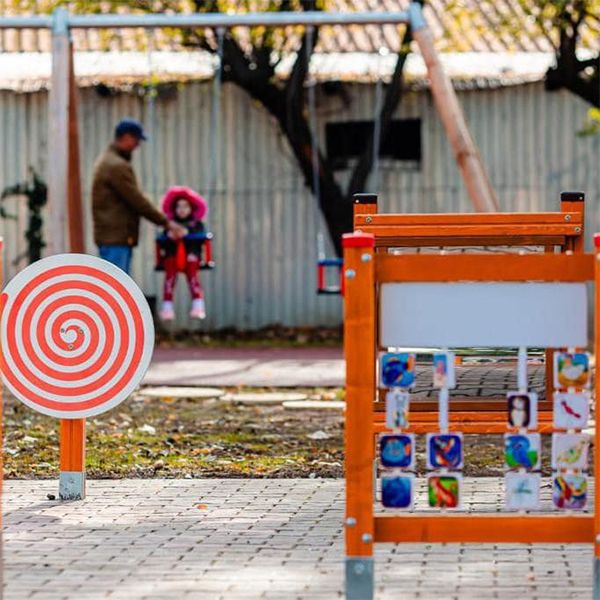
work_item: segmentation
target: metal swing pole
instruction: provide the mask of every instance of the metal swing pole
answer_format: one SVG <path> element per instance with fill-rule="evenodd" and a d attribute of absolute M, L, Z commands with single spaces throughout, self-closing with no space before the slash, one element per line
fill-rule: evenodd
<path fill-rule="evenodd" d="M 50 221 L 50 249 L 53 254 L 62 254 L 69 250 L 73 252 L 83 252 L 81 197 L 79 170 L 76 99 L 73 58 L 69 27 L 69 16 L 66 9 L 60 8 L 54 12 L 52 19 L 52 72 L 49 96 L 49 117 L 48 146 L 52 154 L 52 163 L 48 178 L 48 198 Z M 63 500 L 83 499 L 85 495 L 85 419 L 60 419 L 60 458 L 59 497 Z"/>
<path fill-rule="evenodd" d="M 225 30 L 222 26 L 216 29 L 217 43 L 217 61 L 213 81 L 211 113 L 211 128 L 212 134 L 210 138 L 210 163 L 208 199 L 210 203 L 217 194 L 217 189 L 219 185 L 221 162 L 219 141 L 221 128 L 221 99 L 224 41 Z"/>
<path fill-rule="evenodd" d="M 147 59 L 149 78 L 149 82 L 147 100 L 148 120 L 150 124 L 150 139 L 152 168 L 150 169 L 151 173 L 151 190 L 152 198 L 156 200 L 158 189 L 157 170 L 158 160 L 157 128 L 156 107 L 157 88 L 154 79 L 153 53 L 155 48 L 154 40 L 155 36 L 155 30 L 147 27 L 146 32 L 148 42 L 147 47 Z"/>
<path fill-rule="evenodd" d="M 314 26 L 308 25 L 306 32 L 307 42 L 305 52 L 307 67 L 307 88 L 308 104 L 309 126 L 311 145 L 312 188 L 317 204 L 318 209 L 320 210 L 321 201 L 319 168 L 317 118 L 316 113 L 316 80 L 311 76 L 310 69 L 310 65 L 314 42 Z M 337 291 L 327 288 L 326 281 L 326 269 L 330 261 L 326 259 L 325 240 L 320 225 L 318 225 L 317 238 L 317 293 L 323 294 L 330 293 L 337 293 Z"/>
<path fill-rule="evenodd" d="M 381 142 L 381 112 L 383 105 L 383 85 L 380 66 L 381 59 L 388 54 L 387 48 L 381 47 L 378 54 L 377 66 L 375 98 L 375 110 L 373 136 L 373 157 L 372 190 L 375 194 L 379 193 L 380 148 Z"/>

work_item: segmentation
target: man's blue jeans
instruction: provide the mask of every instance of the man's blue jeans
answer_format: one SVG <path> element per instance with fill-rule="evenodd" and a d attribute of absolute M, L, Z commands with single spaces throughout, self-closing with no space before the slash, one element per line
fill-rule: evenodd
<path fill-rule="evenodd" d="M 125 245 L 103 245 L 98 247 L 100 257 L 110 262 L 129 274 L 132 255 L 132 247 Z"/>

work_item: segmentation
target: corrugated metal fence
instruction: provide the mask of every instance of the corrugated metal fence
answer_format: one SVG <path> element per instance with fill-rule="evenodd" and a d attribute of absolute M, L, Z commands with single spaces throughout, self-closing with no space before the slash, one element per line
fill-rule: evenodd
<path fill-rule="evenodd" d="M 126 93 L 102 98 L 92 88 L 80 91 L 81 153 L 86 203 L 88 250 L 95 251 L 90 235 L 89 187 L 93 161 L 110 139 L 114 123 L 127 114 L 146 122 L 152 140 L 136 155 L 135 166 L 144 187 L 157 201 L 170 184 L 188 184 L 207 196 L 210 202 L 209 228 L 215 233 L 216 271 L 202 273 L 207 297 L 208 320 L 200 326 L 203 330 L 232 326 L 247 329 L 269 324 L 300 325 L 334 324 L 341 322 L 341 303 L 337 297 L 318 297 L 315 293 L 316 238 L 319 231 L 326 232 L 315 202 L 306 189 L 287 143 L 268 114 L 240 90 L 230 85 L 224 86 L 219 145 L 221 171 L 217 187 L 209 191 L 211 135 L 210 116 L 212 85 L 208 83 L 183 84 L 171 98 L 157 101 L 155 124 L 149 122 L 146 100 Z M 460 100 L 500 198 L 502 210 L 556 210 L 561 189 L 581 189 L 587 191 L 588 231 L 600 230 L 597 202 L 600 192 L 599 137 L 579 138 L 576 134 L 585 120 L 587 105 L 566 92 L 546 93 L 541 84 L 460 93 Z M 422 118 L 423 159 L 420 166 L 385 160 L 381 162 L 380 191 L 382 210 L 398 212 L 471 211 L 471 207 L 428 91 L 407 92 L 397 116 Z M 20 94 L 0 92 L 0 187 L 23 180 L 32 165 L 45 176 L 52 163 L 47 150 L 46 93 Z M 348 85 L 349 102 L 336 95 L 317 94 L 321 141 L 327 121 L 373 118 L 374 86 Z M 136 252 L 133 275 L 147 295 L 160 297 L 161 275 L 154 272 L 153 228 L 145 225 L 141 246 Z M 27 211 L 12 200 L 5 208 L 19 219 L 0 222 L 0 229 L 7 243 L 6 275 L 11 276 L 24 263 L 12 264 L 24 247 L 22 236 Z M 188 325 L 185 314 L 190 300 L 181 281 L 177 293 L 179 325 Z M 340 181 L 348 174 L 340 171 Z"/>

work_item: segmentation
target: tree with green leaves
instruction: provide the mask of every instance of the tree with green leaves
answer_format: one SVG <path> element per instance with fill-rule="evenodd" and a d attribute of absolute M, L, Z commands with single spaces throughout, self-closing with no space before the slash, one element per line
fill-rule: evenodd
<path fill-rule="evenodd" d="M 555 64 L 548 69 L 545 79 L 546 89 L 550 91 L 565 89 L 591 104 L 589 115 L 588 134 L 600 130 L 600 57 L 597 50 L 600 27 L 600 0 L 510 0 L 507 4 L 512 6 L 502 14 L 496 28 L 507 33 L 516 40 L 523 34 L 522 27 L 525 21 L 531 29 L 526 35 L 544 39 L 555 54 Z M 458 22 L 474 19 L 481 10 L 475 4 L 459 0 L 449 0 L 445 10 Z M 587 45 L 596 46 L 595 50 L 586 48 Z"/>

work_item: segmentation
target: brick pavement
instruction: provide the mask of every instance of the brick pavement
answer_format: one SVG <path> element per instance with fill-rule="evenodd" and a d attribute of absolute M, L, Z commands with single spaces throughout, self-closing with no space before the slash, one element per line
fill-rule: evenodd
<path fill-rule="evenodd" d="M 278 349 L 246 348 L 156 348 L 151 365 L 143 380 L 142 385 L 212 386 L 301 387 L 342 387 L 345 382 L 345 365 L 342 348 L 282 348 Z M 467 396 L 480 396 L 501 395 L 508 389 L 516 386 L 516 361 L 473 364 L 457 368 L 457 389 L 452 393 Z M 431 385 L 431 365 L 420 365 L 416 368 L 419 375 L 416 394 L 430 396 L 435 393 Z M 543 392 L 543 378 L 544 368 L 541 364 L 531 361 L 528 370 L 532 391 Z"/>
<path fill-rule="evenodd" d="M 114 599 L 177 598 L 218 599 L 341 598 L 343 583 L 342 541 L 343 480 L 152 480 L 90 481 L 85 502 L 62 503 L 46 500 L 46 493 L 56 493 L 56 481 L 6 481 L 4 493 L 5 598 L 9 600 L 25 598 Z M 580 545 L 387 545 L 376 546 L 376 586 L 378 599 L 514 599 L 590 598 L 591 594 L 591 547 Z M 465 480 L 465 497 L 470 508 L 495 511 L 502 497 L 499 478 Z M 542 497 L 548 505 L 548 488 Z"/>

